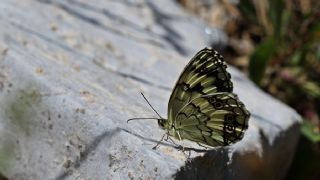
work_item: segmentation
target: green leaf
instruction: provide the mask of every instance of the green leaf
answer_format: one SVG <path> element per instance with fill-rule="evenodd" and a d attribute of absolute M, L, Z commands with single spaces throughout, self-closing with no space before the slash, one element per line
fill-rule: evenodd
<path fill-rule="evenodd" d="M 282 0 L 270 0 L 269 3 L 269 15 L 271 22 L 273 26 L 274 31 L 274 35 L 277 37 L 280 37 L 281 30 L 282 24 L 282 18 L 283 18 L 282 14 L 285 8 L 284 1 Z"/>
<path fill-rule="evenodd" d="M 292 12 L 290 10 L 286 9 L 284 9 L 281 16 L 281 23 L 279 29 L 279 33 L 280 37 L 285 38 L 286 36 L 288 25 L 290 22 L 291 17 L 292 13 L 291 15 Z"/>
<path fill-rule="evenodd" d="M 305 81 L 302 85 L 302 89 L 306 92 L 305 93 L 312 97 L 316 98 L 320 98 L 320 88 L 319 84 L 315 83 L 317 82 L 308 81 L 306 83 Z"/>
<path fill-rule="evenodd" d="M 314 126 L 311 122 L 304 120 L 301 128 L 301 132 L 306 138 L 315 143 L 320 142 L 320 133 L 318 132 L 316 132 L 317 127 Z"/>
<path fill-rule="evenodd" d="M 295 51 L 293 55 L 291 57 L 289 62 L 291 65 L 298 66 L 303 59 L 302 58 L 303 56 L 302 51 L 298 50 L 299 51 Z"/>
<path fill-rule="evenodd" d="M 273 37 L 269 37 L 262 43 L 258 46 L 254 52 L 250 57 L 249 68 L 249 73 L 250 79 L 252 79 L 256 84 L 260 85 L 262 79 L 265 72 L 265 70 L 271 57 L 274 53 L 276 49 L 276 41 Z"/>
<path fill-rule="evenodd" d="M 255 8 L 253 3 L 251 2 L 253 1 L 247 0 L 241 0 L 238 5 L 238 7 L 245 17 L 249 19 L 251 22 L 252 23 L 257 24 L 257 17 Z"/>
<path fill-rule="evenodd" d="M 317 60 L 320 62 L 320 48 L 319 46 L 316 50 L 315 55 Z"/>
<path fill-rule="evenodd" d="M 314 36 L 318 36 L 317 35 L 319 36 L 320 30 L 320 23 L 318 22 L 314 24 L 313 24 L 311 28 L 310 27 L 310 32 L 314 34 Z"/>

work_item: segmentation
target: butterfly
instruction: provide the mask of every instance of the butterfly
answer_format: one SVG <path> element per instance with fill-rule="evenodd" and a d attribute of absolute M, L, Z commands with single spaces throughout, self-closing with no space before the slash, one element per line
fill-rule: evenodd
<path fill-rule="evenodd" d="M 185 139 L 209 146 L 224 146 L 232 144 L 242 139 L 245 131 L 248 127 L 248 121 L 251 113 L 246 109 L 244 104 L 239 99 L 237 95 L 233 93 L 233 85 L 231 81 L 231 75 L 226 70 L 227 66 L 221 55 L 215 50 L 208 48 L 204 48 L 195 55 L 186 66 L 177 81 L 169 100 L 168 107 L 168 119 L 162 118 L 154 109 L 145 97 L 144 97 L 153 110 L 157 113 L 160 118 L 141 118 L 144 119 L 157 119 L 159 127 L 167 131 L 167 135 L 171 136 L 179 140 Z M 134 118 L 128 120 L 139 119 Z"/>

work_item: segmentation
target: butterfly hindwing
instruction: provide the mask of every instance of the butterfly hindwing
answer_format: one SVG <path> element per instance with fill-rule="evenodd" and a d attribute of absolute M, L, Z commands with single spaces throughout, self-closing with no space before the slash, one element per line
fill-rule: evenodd
<path fill-rule="evenodd" d="M 188 139 L 197 142 L 212 146 L 223 145 L 228 145 L 236 142 L 242 139 L 244 132 L 248 126 L 248 120 L 250 113 L 246 109 L 241 101 L 237 97 L 234 93 L 216 93 L 214 94 L 201 96 L 192 100 L 183 108 L 178 113 L 174 121 L 175 128 L 179 132 L 182 139 Z"/>

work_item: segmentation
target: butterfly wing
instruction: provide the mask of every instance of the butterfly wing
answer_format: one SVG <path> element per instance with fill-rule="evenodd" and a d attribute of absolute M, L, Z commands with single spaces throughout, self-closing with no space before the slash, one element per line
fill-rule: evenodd
<path fill-rule="evenodd" d="M 174 119 L 179 111 L 187 104 L 193 99 L 202 95 L 211 94 L 218 92 L 232 92 L 233 88 L 232 82 L 230 80 L 230 74 L 226 70 L 226 65 L 224 61 L 223 62 L 223 57 L 214 50 L 206 48 L 197 53 L 191 60 L 185 68 L 179 78 L 175 86 L 170 98 L 168 106 L 168 123 L 172 124 Z"/>
<path fill-rule="evenodd" d="M 188 139 L 197 142 L 212 146 L 224 145 L 228 145 L 236 142 L 242 139 L 244 132 L 248 127 L 248 120 L 250 116 L 249 112 L 235 94 L 231 93 L 214 93 L 216 94 L 204 95 L 199 97 L 192 100 L 184 107 L 178 112 L 176 117 L 174 121 L 175 129 L 179 132 L 182 139 Z"/>
<path fill-rule="evenodd" d="M 206 48 L 196 54 L 191 60 L 185 68 L 178 80 L 169 101 L 168 110 L 168 122 L 169 127 L 172 126 L 179 132 L 182 139 L 187 139 L 212 146 L 225 145 L 235 142 L 241 139 L 247 126 L 250 114 L 243 104 L 232 91 L 233 87 L 230 74 L 226 70 L 227 67 L 223 59 L 223 57 L 214 50 Z M 216 104 L 213 100 L 217 101 Z"/>

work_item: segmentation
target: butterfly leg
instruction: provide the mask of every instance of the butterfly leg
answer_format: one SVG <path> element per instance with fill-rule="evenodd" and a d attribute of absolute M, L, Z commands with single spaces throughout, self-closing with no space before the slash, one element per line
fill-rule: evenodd
<path fill-rule="evenodd" d="M 184 146 L 178 144 L 174 142 L 174 140 L 169 136 L 167 136 L 167 140 L 168 139 L 175 145 L 180 149 L 181 149 L 181 146 L 183 151 L 184 151 Z M 181 138 L 180 137 L 180 139 L 181 139 Z"/>
<path fill-rule="evenodd" d="M 185 156 L 187 160 L 189 160 L 191 156 L 191 152 L 190 149 L 188 154 L 186 154 L 185 150 L 185 146 L 184 145 L 178 145 L 181 147 L 182 146 L 182 151 Z M 182 139 L 180 135 L 179 131 L 177 131 L 178 136 L 180 141 L 182 141 Z M 176 146 L 178 144 L 176 144 L 172 141 Z M 170 136 L 169 138 L 171 139 Z"/>
<path fill-rule="evenodd" d="M 167 136 L 167 134 L 166 132 L 162 137 L 152 149 L 156 149 L 159 145 L 161 141 L 162 142 L 166 134 Z"/>
<path fill-rule="evenodd" d="M 165 139 L 165 141 L 169 141 L 167 140 L 170 139 L 172 141 L 167 132 L 166 136 L 167 135 Z"/>
<path fill-rule="evenodd" d="M 179 131 L 177 131 L 178 136 L 180 141 L 182 141 L 182 139 L 180 135 Z M 183 146 L 182 144 L 182 150 L 184 153 L 185 149 L 184 144 Z M 183 142 L 181 143 L 183 144 Z"/>
<path fill-rule="evenodd" d="M 179 145 L 175 143 L 171 137 L 167 136 L 167 137 L 174 145 L 178 146 Z"/>
<path fill-rule="evenodd" d="M 206 149 L 207 150 L 209 148 L 199 143 L 197 143 L 198 145 Z"/>
<path fill-rule="evenodd" d="M 188 155 L 186 155 L 187 160 L 190 160 L 191 158 L 190 159 L 191 155 L 191 151 L 189 151 Z"/>

